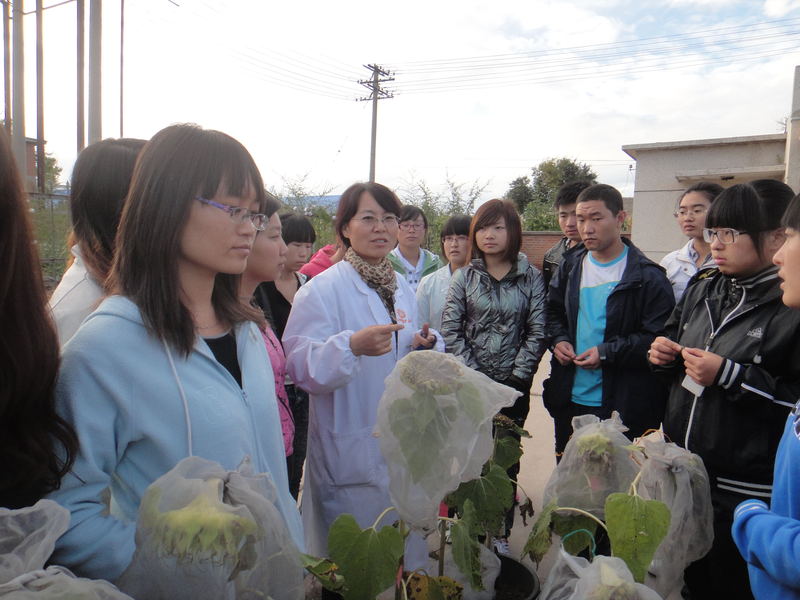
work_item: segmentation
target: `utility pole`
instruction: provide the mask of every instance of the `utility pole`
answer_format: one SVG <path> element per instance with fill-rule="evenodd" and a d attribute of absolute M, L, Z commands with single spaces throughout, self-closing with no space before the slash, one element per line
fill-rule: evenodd
<path fill-rule="evenodd" d="M 102 140 L 102 94 L 101 75 L 102 53 L 102 0 L 90 0 L 89 33 L 89 111 L 88 135 L 90 144 Z"/>
<path fill-rule="evenodd" d="M 120 138 L 124 137 L 124 32 L 125 0 L 120 0 L 120 76 L 119 86 L 120 90 L 119 111 L 119 120 Z"/>
<path fill-rule="evenodd" d="M 11 52 L 10 44 L 11 40 L 10 27 L 10 15 L 9 4 L 6 0 L 2 2 L 3 33 L 4 57 L 3 55 L 4 74 L 4 126 L 7 134 L 10 136 L 11 132 Z"/>
<path fill-rule="evenodd" d="M 38 191 L 43 194 L 46 190 L 45 181 L 45 171 L 46 161 L 44 131 L 44 89 L 43 66 L 43 0 L 36 0 L 36 87 L 37 109 L 37 141 L 36 158 Z"/>
<path fill-rule="evenodd" d="M 375 182 L 375 176 L 376 141 L 377 137 L 377 103 L 379 99 L 389 98 L 393 98 L 393 92 L 380 88 L 380 84 L 385 82 L 394 81 L 393 73 L 375 64 L 364 65 L 364 67 L 372 71 L 372 75 L 371 79 L 363 80 L 359 80 L 359 84 L 364 86 L 371 91 L 370 96 L 356 99 L 359 101 L 372 101 L 372 118 L 371 141 L 370 167 L 369 182 Z"/>
<path fill-rule="evenodd" d="M 77 152 L 79 153 L 85 148 L 85 68 L 84 64 L 85 54 L 85 0 L 77 0 L 76 4 L 77 30 L 77 111 L 76 119 L 77 129 Z"/>
<path fill-rule="evenodd" d="M 23 0 L 13 0 L 12 8 L 13 20 L 13 92 L 12 115 L 12 148 L 14 156 L 23 178 L 25 190 L 29 191 L 25 131 L 24 82 L 24 30 L 23 15 L 24 11 Z"/>

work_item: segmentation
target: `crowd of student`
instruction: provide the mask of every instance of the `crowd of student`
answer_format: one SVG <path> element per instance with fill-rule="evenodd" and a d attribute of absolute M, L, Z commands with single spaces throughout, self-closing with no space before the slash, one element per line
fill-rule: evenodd
<path fill-rule="evenodd" d="M 278 506 L 297 545 L 313 555 L 327 555 L 327 529 L 338 515 L 349 512 L 366 528 L 390 505 L 387 470 L 373 432 L 384 381 L 400 358 L 419 348 L 451 352 L 476 369 L 522 394 L 504 413 L 521 426 L 529 415 L 531 383 L 546 349 L 553 353 L 542 401 L 554 420 L 555 454 L 564 451 L 575 415 L 619 412 L 631 438 L 660 427 L 671 440 L 701 456 L 710 475 L 715 539 L 711 552 L 684 573 L 691 598 L 800 598 L 800 495 L 796 464 L 800 456 L 800 200 L 787 185 L 767 179 L 726 188 L 703 182 L 684 191 L 674 214 L 688 242 L 656 265 L 622 234 L 626 217 L 620 193 L 609 185 L 573 182 L 561 187 L 554 205 L 564 236 L 544 257 L 542 273 L 521 252 L 522 226 L 514 204 L 501 199 L 484 202 L 473 217 L 455 214 L 444 225 L 439 239 L 444 260 L 424 247 L 428 232 L 427 216 L 378 183 L 356 183 L 341 195 L 335 219 L 337 243 L 310 255 L 317 235 L 305 216 L 280 213 L 248 151 L 231 136 L 189 125 L 175 125 L 144 140 L 108 140 L 90 146 L 78 157 L 71 182 L 72 263 L 47 304 L 20 181 L 5 139 L 0 139 L 0 246 L 6 265 L 0 274 L 2 380 L 0 384 L 0 506 L 14 509 L 48 496 L 71 511 L 71 526 L 58 542 L 53 560 L 84 576 L 116 581 L 132 560 L 137 509 L 146 487 L 186 456 L 198 455 L 234 470 L 246 456 L 277 485 Z M 406 568 L 424 567 L 427 552 L 423 539 L 412 534 L 407 541 Z M 506 553 L 514 514 L 510 511 L 494 548 Z"/>

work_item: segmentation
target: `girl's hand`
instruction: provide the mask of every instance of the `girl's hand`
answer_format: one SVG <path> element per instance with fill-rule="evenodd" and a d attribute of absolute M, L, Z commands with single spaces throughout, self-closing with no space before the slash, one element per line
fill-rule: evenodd
<path fill-rule="evenodd" d="M 671 363 L 677 358 L 678 354 L 682 351 L 683 347 L 675 342 L 664 336 L 658 336 L 653 341 L 647 356 L 650 363 L 661 366 Z"/>
<path fill-rule="evenodd" d="M 713 384 L 723 362 L 723 357 L 717 354 L 695 348 L 684 348 L 682 352 L 682 356 L 684 360 L 686 374 L 699 384 L 707 387 Z"/>
<path fill-rule="evenodd" d="M 436 341 L 436 336 L 429 333 L 429 324 L 425 323 L 420 331 L 415 334 L 412 343 L 412 348 L 415 350 L 424 350 L 433 348 Z"/>

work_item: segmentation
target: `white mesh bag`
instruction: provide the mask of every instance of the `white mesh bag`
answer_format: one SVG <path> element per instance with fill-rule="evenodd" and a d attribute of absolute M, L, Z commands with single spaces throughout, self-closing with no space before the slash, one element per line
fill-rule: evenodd
<path fill-rule="evenodd" d="M 276 490 L 266 474 L 253 475 L 247 460 L 235 471 L 226 471 L 219 464 L 197 457 L 188 457 L 149 486 L 140 505 L 136 536 L 136 550 L 131 564 L 118 582 L 120 588 L 140 600 L 261 599 L 265 598 L 299 600 L 303 599 L 303 572 L 298 553 L 281 514 L 276 507 Z"/>
<path fill-rule="evenodd" d="M 649 569 L 648 585 L 665 597 L 682 588 L 682 572 L 691 563 L 703 557 L 711 548 L 713 541 L 713 510 L 711 502 L 709 479 L 702 458 L 672 443 L 666 443 L 660 433 L 656 432 L 639 440 L 639 445 L 643 447 L 645 456 L 637 489 L 642 498 L 658 500 L 666 504 L 670 511 L 670 526 L 665 538 L 657 549 Z"/>
<path fill-rule="evenodd" d="M 380 438 L 381 451 L 388 468 L 392 503 L 403 520 L 416 530 L 427 533 L 435 529 L 438 507 L 444 496 L 458 487 L 460 483 L 477 478 L 493 450 L 492 419 L 501 408 L 513 405 L 520 392 L 495 382 L 485 375 L 466 366 L 454 355 L 430 351 L 415 351 L 400 360 L 385 381 L 385 391 L 380 401 L 375 432 Z"/>
<path fill-rule="evenodd" d="M 583 415 L 573 418 L 572 424 L 574 432 L 566 447 L 562 458 L 553 472 L 544 491 L 543 500 L 545 506 L 553 500 L 560 506 L 583 509 L 603 519 L 605 500 L 610 493 L 627 491 L 640 468 L 632 458 L 630 447 L 631 443 L 623 433 L 627 429 L 622 423 L 616 410 L 610 418 L 602 421 L 594 415 Z"/>
<path fill-rule="evenodd" d="M 106 581 L 77 578 L 66 568 L 57 566 L 43 567 L 54 548 L 56 540 L 67 530 L 70 520 L 69 512 L 51 500 L 41 500 L 32 507 L 16 510 L 0 509 L 0 598 L 19 600 L 133 600 Z"/>
<path fill-rule="evenodd" d="M 592 562 L 580 557 L 571 556 L 561 548 L 557 559 L 542 589 L 539 600 L 661 600 L 659 594 L 644 585 L 636 583 L 623 560 L 616 557 L 596 556 Z"/>

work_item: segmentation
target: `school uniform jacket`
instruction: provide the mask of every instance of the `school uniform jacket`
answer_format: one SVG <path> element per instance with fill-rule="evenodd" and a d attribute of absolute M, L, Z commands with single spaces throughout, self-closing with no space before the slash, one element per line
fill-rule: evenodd
<path fill-rule="evenodd" d="M 713 385 L 706 387 L 698 397 L 681 386 L 686 371 L 680 358 L 666 368 L 653 369 L 668 374 L 672 382 L 664 423 L 664 431 L 675 442 L 697 454 L 703 459 L 711 477 L 712 485 L 726 491 L 764 499 L 771 496 L 774 460 L 786 418 L 800 393 L 800 311 L 793 311 L 782 303 L 776 266 L 749 278 L 737 279 L 725 276 L 717 271 L 689 288 L 667 323 L 667 336 L 683 346 L 705 349 L 725 358 Z"/>

